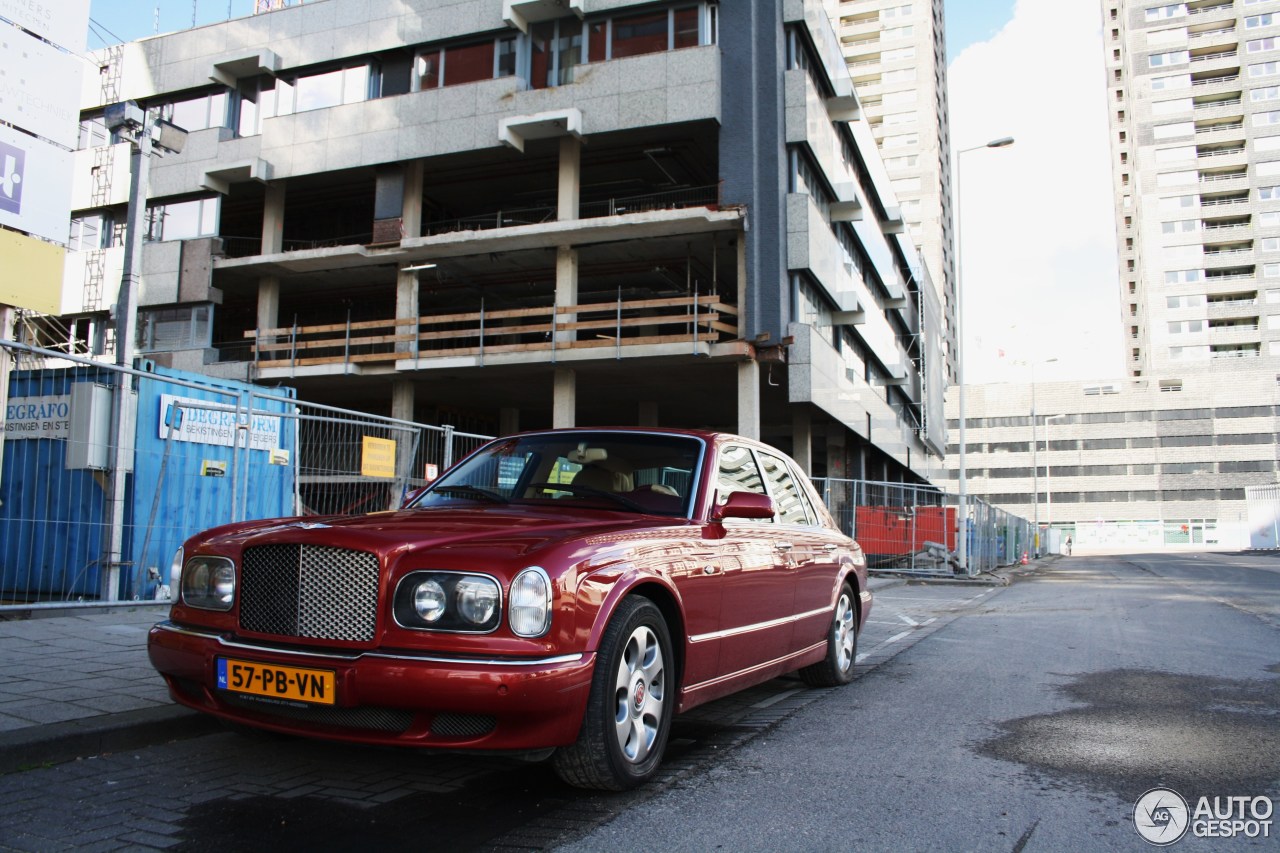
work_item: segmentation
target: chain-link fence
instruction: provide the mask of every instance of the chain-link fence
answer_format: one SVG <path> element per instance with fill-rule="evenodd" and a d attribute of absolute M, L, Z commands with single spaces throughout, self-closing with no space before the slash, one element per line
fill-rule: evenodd
<path fill-rule="evenodd" d="M 906 484 L 842 479 L 816 478 L 813 482 L 843 531 L 857 539 L 866 555 L 870 569 L 891 572 L 952 575 L 960 572 L 957 551 L 958 537 L 956 497 L 932 487 Z M 975 498 L 968 497 L 968 574 L 975 574 L 1020 561 L 1024 552 L 1032 551 L 1032 523 Z"/>
<path fill-rule="evenodd" d="M 166 369 L 144 361 L 134 370 L 0 339 L 0 358 L 9 381 L 0 383 L 0 403 L 5 416 L 0 466 L 0 608 L 71 602 L 95 603 L 165 597 L 171 556 L 190 534 L 224 523 L 281 516 L 358 513 L 397 507 L 406 495 L 489 437 L 298 401 L 289 389 L 270 389 Z"/>

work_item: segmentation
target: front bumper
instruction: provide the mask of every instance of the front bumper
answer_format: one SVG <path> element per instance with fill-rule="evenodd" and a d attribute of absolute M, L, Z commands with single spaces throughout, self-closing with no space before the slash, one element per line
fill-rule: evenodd
<path fill-rule="evenodd" d="M 149 659 L 165 679 L 175 702 L 231 721 L 287 733 L 356 742 L 456 749 L 535 750 L 570 744 L 577 738 L 590 688 L 595 655 L 587 653 L 532 660 L 508 658 L 480 659 L 416 652 L 321 653 L 239 642 L 219 632 L 190 628 L 167 621 L 152 627 L 148 640 Z M 218 657 L 335 672 L 336 703 L 330 707 L 263 699 L 216 688 Z"/>

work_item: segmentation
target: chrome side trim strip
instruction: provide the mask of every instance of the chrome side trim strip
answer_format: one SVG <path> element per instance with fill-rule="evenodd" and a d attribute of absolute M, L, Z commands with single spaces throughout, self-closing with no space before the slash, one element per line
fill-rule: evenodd
<path fill-rule="evenodd" d="M 697 635 L 689 636 L 689 642 L 694 643 L 724 638 L 782 626 L 789 623 L 793 623 L 819 615 L 830 614 L 830 608 L 826 607 L 777 619 L 745 626 Z"/>
<path fill-rule="evenodd" d="M 350 662 L 366 658 L 477 666 L 539 667 L 580 662 L 587 656 L 580 653 L 533 659 L 489 658 L 485 659 L 427 653 L 418 654 L 370 652 L 361 652 L 350 654 L 303 651 L 242 643 L 230 640 L 219 634 L 182 627 L 167 620 L 156 625 L 156 629 L 215 642 L 224 648 L 241 650 L 251 653 L 268 653 L 319 659 L 332 659 Z"/>

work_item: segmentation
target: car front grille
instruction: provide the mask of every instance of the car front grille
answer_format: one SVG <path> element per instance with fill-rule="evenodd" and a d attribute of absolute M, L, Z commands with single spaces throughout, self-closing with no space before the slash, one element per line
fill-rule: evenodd
<path fill-rule="evenodd" d="M 366 643 L 374 638 L 380 582 L 378 558 L 373 553 L 328 546 L 280 544 L 254 547 L 245 550 L 241 565 L 240 625 L 243 630 L 270 635 Z"/>

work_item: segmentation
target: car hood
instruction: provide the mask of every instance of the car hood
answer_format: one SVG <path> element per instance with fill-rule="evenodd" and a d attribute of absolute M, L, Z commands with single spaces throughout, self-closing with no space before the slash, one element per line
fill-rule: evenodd
<path fill-rule="evenodd" d="M 597 541 L 612 534 L 627 533 L 631 539 L 639 530 L 685 526 L 691 523 L 685 519 L 605 511 L 577 510 L 571 513 L 559 508 L 485 506 L 481 507 L 447 507 L 393 511 L 366 515 L 272 519 L 225 526 L 212 531 L 203 541 L 215 547 L 240 549 L 270 544 L 303 543 L 372 551 L 386 556 L 401 555 L 429 549 L 454 550 L 483 548 L 494 556 L 524 557 L 550 545 L 589 537 Z"/>

